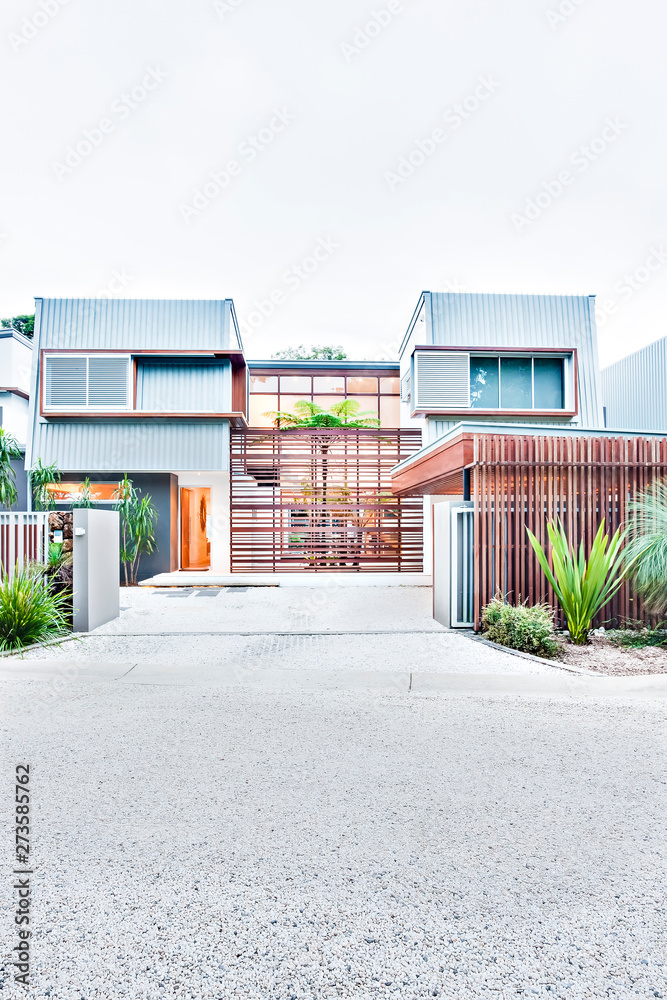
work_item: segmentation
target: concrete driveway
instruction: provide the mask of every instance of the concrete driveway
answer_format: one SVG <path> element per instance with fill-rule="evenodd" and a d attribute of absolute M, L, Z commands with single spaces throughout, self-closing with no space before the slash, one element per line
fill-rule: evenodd
<path fill-rule="evenodd" d="M 1 744 L 5 775 L 29 761 L 33 778 L 33 964 L 31 989 L 14 990 L 6 962 L 4 996 L 79 998 L 230 998 L 295 1000 L 337 997 L 667 997 L 664 832 L 667 817 L 664 689 L 574 676 L 445 633 L 428 620 L 429 591 L 405 592 L 403 600 L 359 590 L 319 606 L 291 590 L 176 597 L 148 592 L 129 595 L 123 618 L 82 641 L 25 661 L 3 661 Z M 11 941 L 13 918 L 11 889 L 3 894 L 3 939 Z M 406 674 L 404 660 L 419 638 L 421 669 Z M 253 653 L 252 642 L 296 642 Z M 298 647 L 299 631 L 322 644 Z M 250 643 L 230 653 L 230 642 Z"/>

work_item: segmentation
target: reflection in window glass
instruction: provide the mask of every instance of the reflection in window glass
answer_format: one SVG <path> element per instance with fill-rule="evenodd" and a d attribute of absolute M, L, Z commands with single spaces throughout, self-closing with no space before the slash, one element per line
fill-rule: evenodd
<path fill-rule="evenodd" d="M 563 360 L 558 358 L 534 358 L 534 408 L 539 409 L 563 409 L 564 403 Z"/>
<path fill-rule="evenodd" d="M 471 407 L 494 409 L 499 408 L 499 374 L 498 357 L 470 357 L 470 393 Z"/>
<path fill-rule="evenodd" d="M 280 391 L 283 392 L 311 394 L 311 380 L 310 376 L 280 376 Z"/>
<path fill-rule="evenodd" d="M 357 393 L 378 393 L 378 381 L 377 377 L 348 376 L 347 381 L 347 390 L 348 394 Z"/>
<path fill-rule="evenodd" d="M 369 417 L 378 418 L 378 397 L 365 396 L 359 396 L 357 397 L 348 395 L 347 399 L 355 399 L 359 404 L 359 408 L 355 416 L 358 417 Z"/>
<path fill-rule="evenodd" d="M 398 395 L 400 392 L 400 379 L 397 377 L 380 377 L 380 394 L 394 394 Z"/>
<path fill-rule="evenodd" d="M 269 427 L 273 425 L 272 418 L 264 416 L 265 411 L 278 411 L 278 399 L 277 395 L 256 395 L 249 398 L 249 407 L 248 422 L 251 427 Z"/>
<path fill-rule="evenodd" d="M 400 400 L 398 396 L 388 396 L 380 398 L 380 419 L 382 427 L 391 428 L 396 428 L 400 427 Z"/>
<path fill-rule="evenodd" d="M 345 392 L 345 381 L 344 377 L 335 377 L 315 376 L 313 379 L 313 393 L 340 393 L 342 396 Z"/>
<path fill-rule="evenodd" d="M 309 396 L 304 399 L 304 395 L 289 395 L 281 393 L 280 398 L 280 408 L 281 412 L 292 413 L 296 413 L 295 405 L 299 402 L 303 401 L 308 402 L 312 401 Z"/>
<path fill-rule="evenodd" d="M 320 396 L 314 396 L 313 402 L 323 410 L 326 411 L 330 410 L 332 406 L 339 405 L 345 401 L 342 396 L 326 396 L 322 395 Z"/>
<path fill-rule="evenodd" d="M 250 375 L 249 382 L 250 392 L 278 392 L 278 376 L 268 376 Z"/>
<path fill-rule="evenodd" d="M 500 364 L 501 370 L 501 408 L 518 410 L 532 408 L 532 358 L 501 358 Z"/>

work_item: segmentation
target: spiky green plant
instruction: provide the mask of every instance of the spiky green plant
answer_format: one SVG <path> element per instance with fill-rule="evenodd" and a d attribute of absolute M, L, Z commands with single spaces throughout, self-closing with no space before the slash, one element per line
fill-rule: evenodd
<path fill-rule="evenodd" d="M 155 550 L 154 528 L 158 512 L 150 496 L 140 497 L 126 473 L 115 495 L 115 509 L 119 512 L 120 518 L 121 545 L 120 558 L 123 563 L 126 586 L 137 585 L 139 560 L 143 553 L 149 553 Z"/>
<path fill-rule="evenodd" d="M 22 458 L 22 453 L 16 440 L 11 433 L 0 427 L 0 505 L 9 510 L 18 500 L 15 471 L 11 464 L 13 460 Z"/>
<path fill-rule="evenodd" d="M 586 644 L 592 621 L 596 615 L 613 597 L 621 587 L 625 576 L 626 559 L 622 547 L 628 530 L 617 529 L 610 542 L 602 520 L 587 560 L 582 541 L 577 557 L 568 540 L 562 523 L 559 519 L 558 526 L 552 521 L 548 522 L 547 529 L 551 544 L 552 568 L 541 544 L 530 530 L 526 529 L 532 546 L 543 570 L 556 595 L 567 621 L 571 641 L 578 646 Z"/>
<path fill-rule="evenodd" d="M 86 477 L 81 485 L 81 488 L 77 496 L 71 502 L 72 509 L 79 508 L 84 508 L 89 509 L 95 507 L 95 501 L 94 501 L 90 479 Z"/>
<path fill-rule="evenodd" d="M 631 537 L 627 547 L 628 555 L 633 565 L 634 584 L 637 591 L 644 599 L 649 611 L 662 616 L 667 610 L 667 480 L 656 480 L 645 492 L 639 493 L 629 505 L 631 524 Z"/>
<path fill-rule="evenodd" d="M 40 510 L 53 510 L 56 504 L 53 494 L 47 487 L 51 484 L 58 484 L 61 480 L 61 473 L 58 464 L 44 465 L 40 457 L 28 473 L 35 509 Z"/>
<path fill-rule="evenodd" d="M 5 573 L 0 581 L 0 651 L 18 649 L 64 635 L 69 632 L 68 615 L 71 605 L 71 598 L 69 594 L 53 592 L 41 566 L 17 571 L 11 580 Z"/>
<path fill-rule="evenodd" d="M 72 564 L 73 558 L 72 551 L 66 551 L 62 542 L 56 543 L 50 542 L 48 546 L 47 562 L 46 566 L 47 572 L 54 574 L 63 566 Z"/>

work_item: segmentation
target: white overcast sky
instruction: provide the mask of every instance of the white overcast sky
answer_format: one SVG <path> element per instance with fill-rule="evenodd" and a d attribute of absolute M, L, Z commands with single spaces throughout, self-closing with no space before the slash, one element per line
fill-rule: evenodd
<path fill-rule="evenodd" d="M 389 0 L 280 0 L 191 0 L 41 0 L 51 14 L 47 24 L 39 0 L 4 0 L 0 17 L 3 155 L 0 218 L 0 316 L 32 311 L 34 296 L 94 296 L 106 291 L 128 297 L 233 298 L 244 329 L 247 354 L 260 359 L 291 343 L 340 343 L 356 358 L 390 357 L 403 333 L 422 290 L 597 294 L 608 315 L 598 332 L 603 365 L 667 333 L 667 146 L 665 127 L 667 11 L 657 0 L 471 0 L 392 0 L 393 14 L 383 29 L 357 34 Z M 113 127 L 79 165 L 58 180 L 54 165 L 106 117 Z M 446 138 L 403 184 L 389 183 L 387 176 L 437 127 Z M 195 192 L 232 160 L 239 165 L 227 187 L 186 223 L 182 206 L 192 205 Z M 269 127 L 276 110 L 290 121 L 251 161 L 245 140 Z M 164 77 L 140 104 L 121 112 L 123 96 L 139 85 L 149 68 Z M 464 121 L 447 112 L 473 95 L 481 77 L 492 82 L 492 92 Z M 513 220 L 541 191 L 543 210 L 519 232 Z M 319 244 L 321 260 L 303 282 L 292 277 Z M 566 169 L 572 180 L 550 204 L 545 189 Z M 255 309 L 273 294 L 280 301 L 265 319 Z M 619 123 L 611 141 L 600 140 L 607 118 Z M 576 150 L 593 143 L 586 170 Z"/>

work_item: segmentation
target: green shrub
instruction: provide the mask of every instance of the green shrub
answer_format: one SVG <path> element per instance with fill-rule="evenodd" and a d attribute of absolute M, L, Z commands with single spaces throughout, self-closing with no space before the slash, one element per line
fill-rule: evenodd
<path fill-rule="evenodd" d="M 655 627 L 638 623 L 632 628 L 607 632 L 608 637 L 613 644 L 626 648 L 667 647 L 667 630 L 663 621 Z"/>
<path fill-rule="evenodd" d="M 16 649 L 65 635 L 68 631 L 68 613 L 72 603 L 69 595 L 64 593 L 53 593 L 48 580 L 41 568 L 35 567 L 18 572 L 11 581 L 5 573 L 0 582 L 0 651 Z"/>
<path fill-rule="evenodd" d="M 504 603 L 500 597 L 496 597 L 482 610 L 482 631 L 489 640 L 516 650 L 552 659 L 558 653 L 559 647 L 554 634 L 554 618 L 552 609 L 546 603 L 530 607 L 525 604 L 514 606 Z"/>

